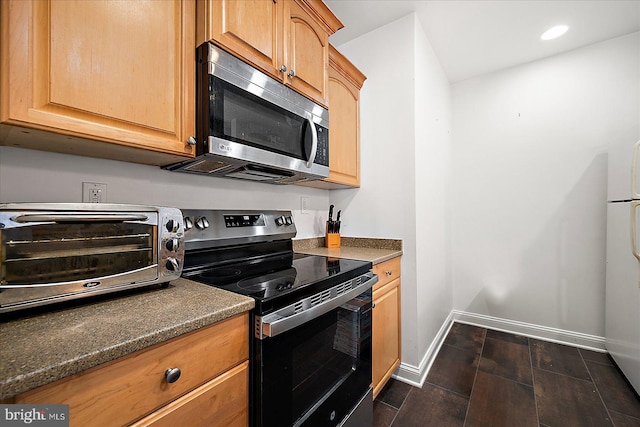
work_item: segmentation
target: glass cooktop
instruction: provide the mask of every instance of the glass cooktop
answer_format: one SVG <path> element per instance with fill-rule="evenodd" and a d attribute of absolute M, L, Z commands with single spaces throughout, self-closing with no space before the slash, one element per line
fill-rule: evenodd
<path fill-rule="evenodd" d="M 334 258 L 314 255 L 296 254 L 289 253 L 257 260 L 248 260 L 244 262 L 230 265 L 223 265 L 201 269 L 183 274 L 186 278 L 233 292 L 256 298 L 256 309 L 285 305 L 304 294 L 317 292 L 353 278 L 370 270 L 372 263 L 364 261 Z"/>

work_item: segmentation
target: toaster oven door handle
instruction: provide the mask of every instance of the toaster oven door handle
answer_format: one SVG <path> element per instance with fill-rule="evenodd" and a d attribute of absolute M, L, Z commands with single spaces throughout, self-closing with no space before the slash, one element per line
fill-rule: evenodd
<path fill-rule="evenodd" d="M 136 221 L 148 221 L 148 216 L 141 214 L 97 214 L 93 213 L 89 214 L 75 213 L 70 214 L 28 214 L 18 215 L 11 218 L 14 222 L 22 223 L 43 222 L 54 222 L 58 223 L 75 222 L 113 222 Z"/>

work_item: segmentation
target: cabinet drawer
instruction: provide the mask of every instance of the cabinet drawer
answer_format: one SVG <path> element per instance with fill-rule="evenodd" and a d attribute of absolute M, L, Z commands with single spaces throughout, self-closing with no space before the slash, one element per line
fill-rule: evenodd
<path fill-rule="evenodd" d="M 378 275 L 379 281 L 374 285 L 373 289 L 374 291 L 395 279 L 400 277 L 400 271 L 401 257 L 396 257 L 381 263 L 373 266 L 373 272 Z"/>
<path fill-rule="evenodd" d="M 180 425 L 194 427 L 203 426 L 248 426 L 248 361 L 245 362 L 164 407 L 136 423 L 132 427 L 152 426 L 157 427 L 166 426 L 171 427 Z"/>
<path fill-rule="evenodd" d="M 248 314 L 243 314 L 226 320 L 138 352 L 109 363 L 17 396 L 14 403 L 57 403 L 70 405 L 70 424 L 74 426 L 97 425 L 121 425 L 126 424 L 151 412 L 229 369 L 248 359 Z M 176 382 L 168 383 L 165 378 L 165 371 L 170 368 L 179 368 L 182 374 Z"/>

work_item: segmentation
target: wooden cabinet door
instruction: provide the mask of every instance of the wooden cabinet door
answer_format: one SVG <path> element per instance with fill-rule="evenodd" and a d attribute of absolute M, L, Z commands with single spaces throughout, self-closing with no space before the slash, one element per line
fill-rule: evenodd
<path fill-rule="evenodd" d="M 330 121 L 329 136 L 330 174 L 326 181 L 353 187 L 360 187 L 360 123 L 359 102 L 360 90 L 366 78 L 358 69 L 334 48 L 330 45 L 329 62 L 329 87 L 328 91 L 329 101 Z"/>
<path fill-rule="evenodd" d="M 373 299 L 375 305 L 372 318 L 372 383 L 374 390 L 374 398 L 379 393 L 400 363 L 400 279 L 398 278 L 378 289 L 374 290 Z"/>
<path fill-rule="evenodd" d="M 2 0 L 2 83 L 0 119 L 3 123 L 51 131 L 55 133 L 108 142 L 124 146 L 183 156 L 191 154 L 192 149 L 185 141 L 194 133 L 195 102 L 195 51 L 195 4 L 193 0 L 135 1 L 69 0 Z M 108 145 L 100 145 L 106 152 L 98 157 L 110 157 Z"/>
<path fill-rule="evenodd" d="M 207 41 L 214 41 L 233 53 L 256 66 L 277 79 L 282 80 L 280 69 L 283 64 L 281 32 L 282 24 L 282 3 L 274 0 L 211 0 L 198 2 L 198 28 L 197 41 L 198 45 Z"/>
<path fill-rule="evenodd" d="M 284 9 L 284 41 L 285 45 L 284 54 L 284 63 L 287 67 L 286 76 L 286 83 L 320 104 L 326 106 L 327 102 L 328 68 L 328 32 L 313 19 L 306 4 L 292 0 L 283 1 Z"/>

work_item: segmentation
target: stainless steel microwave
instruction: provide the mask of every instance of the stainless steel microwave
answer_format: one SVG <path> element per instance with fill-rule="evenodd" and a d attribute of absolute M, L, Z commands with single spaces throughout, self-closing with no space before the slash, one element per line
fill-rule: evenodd
<path fill-rule="evenodd" d="M 181 211 L 173 208 L 115 204 L 88 204 L 17 203 L 13 204 L 0 204 L 0 313 L 35 307 L 78 298 L 115 292 L 169 281 L 180 277 L 184 255 L 184 227 Z"/>
<path fill-rule="evenodd" d="M 164 167 L 169 170 L 253 180 L 277 184 L 287 184 L 324 178 L 329 176 L 329 121 L 328 110 L 214 45 L 206 42 L 198 48 L 197 81 L 196 158 Z"/>

